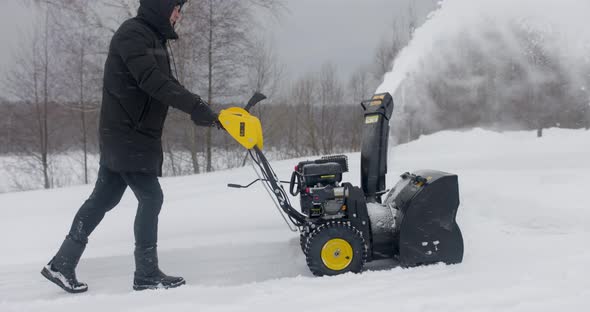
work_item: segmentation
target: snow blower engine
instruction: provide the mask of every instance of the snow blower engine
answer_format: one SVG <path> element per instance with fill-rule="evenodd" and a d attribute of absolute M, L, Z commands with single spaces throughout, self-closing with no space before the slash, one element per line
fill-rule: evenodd
<path fill-rule="evenodd" d="M 258 179 L 247 185 L 229 184 L 231 188 L 246 188 L 258 181 L 262 182 L 291 230 L 299 231 L 301 246 L 310 271 L 317 276 L 342 274 L 348 272 L 360 272 L 366 262 L 379 259 L 395 258 L 403 268 L 438 263 L 455 264 L 463 261 L 463 239 L 456 218 L 459 202 L 458 177 L 453 174 L 432 170 L 423 170 L 401 175 L 401 180 L 390 190 L 386 190 L 387 157 L 389 132 L 389 121 L 393 112 L 394 104 L 390 93 L 376 94 L 372 99 L 361 103 L 365 114 L 361 155 L 361 188 L 342 181 L 344 175 L 349 169 L 347 157 L 343 155 L 329 156 L 314 160 L 300 162 L 296 166 L 289 181 L 280 181 L 262 152 L 263 139 L 260 121 L 249 113 L 250 108 L 267 97 L 257 92 L 244 109 L 234 107 L 220 112 L 219 119 L 225 130 L 248 150 Z M 300 211 L 292 206 L 282 183 L 288 183 L 290 195 L 300 198 Z"/>

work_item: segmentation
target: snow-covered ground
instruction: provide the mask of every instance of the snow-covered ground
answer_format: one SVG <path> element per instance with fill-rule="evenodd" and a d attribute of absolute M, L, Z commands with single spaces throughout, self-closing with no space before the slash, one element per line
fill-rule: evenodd
<path fill-rule="evenodd" d="M 90 186 L 41 191 L 1 194 L 0 202 L 0 311 L 356 311 L 590 311 L 590 161 L 590 131 L 550 129 L 540 139 L 532 132 L 497 133 L 477 129 L 463 132 L 442 132 L 390 150 L 388 185 L 393 185 L 404 171 L 429 168 L 458 173 L 460 180 L 461 202 L 458 218 L 465 240 L 465 255 L 463 264 L 451 266 L 438 265 L 409 269 L 396 268 L 392 260 L 372 263 L 364 274 L 321 278 L 311 277 L 300 251 L 297 234 L 289 232 L 261 185 L 244 191 L 225 187 L 229 182 L 246 183 L 255 177 L 251 167 L 190 177 L 162 179 L 166 202 L 160 220 L 160 261 L 165 272 L 183 275 L 189 284 L 176 290 L 137 292 L 131 290 L 133 268 L 133 220 L 136 203 L 130 192 L 94 233 L 78 271 L 79 278 L 89 284 L 89 293 L 70 296 L 43 279 L 39 272 L 59 246 L 77 209 L 91 191 Z M 272 163 L 280 176 L 286 179 L 297 159 Z M 352 171 L 344 177 L 358 185 L 359 154 L 349 156 Z"/>

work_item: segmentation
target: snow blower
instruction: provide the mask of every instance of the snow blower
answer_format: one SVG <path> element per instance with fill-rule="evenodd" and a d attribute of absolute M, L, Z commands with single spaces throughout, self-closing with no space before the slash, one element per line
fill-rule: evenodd
<path fill-rule="evenodd" d="M 389 123 L 395 105 L 390 93 L 378 94 L 361 104 L 365 114 L 361 155 L 361 188 L 342 181 L 343 174 L 349 170 L 347 157 L 343 155 L 330 156 L 298 163 L 289 181 L 280 181 L 263 153 L 263 136 L 260 120 L 249 113 L 250 108 L 267 97 L 257 92 L 244 108 L 230 108 L 220 112 L 219 121 L 227 132 L 248 151 L 258 178 L 248 185 L 228 184 L 232 188 L 246 188 L 258 181 L 262 182 L 291 230 L 300 232 L 301 247 L 311 272 L 317 276 L 342 274 L 348 272 L 360 272 L 366 262 L 379 259 L 395 258 L 403 268 L 438 263 L 455 264 L 463 261 L 463 238 L 456 219 L 459 202 L 458 177 L 453 174 L 432 170 L 424 170 L 401 175 L 401 180 L 390 190 L 386 190 L 386 183 Z M 300 211 L 292 206 L 282 183 L 288 183 L 290 194 L 300 199 Z"/>

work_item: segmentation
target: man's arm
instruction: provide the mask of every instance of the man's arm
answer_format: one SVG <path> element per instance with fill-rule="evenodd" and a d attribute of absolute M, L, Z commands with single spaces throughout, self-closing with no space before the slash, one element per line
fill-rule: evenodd
<path fill-rule="evenodd" d="M 115 35 L 114 42 L 115 49 L 119 53 L 131 74 L 135 79 L 141 89 L 160 102 L 173 107 L 190 114 L 194 111 L 195 107 L 203 103 L 200 98 L 183 87 L 170 75 L 165 74 L 158 66 L 155 58 L 148 49 L 152 49 L 152 40 L 139 30 L 130 29 Z"/>

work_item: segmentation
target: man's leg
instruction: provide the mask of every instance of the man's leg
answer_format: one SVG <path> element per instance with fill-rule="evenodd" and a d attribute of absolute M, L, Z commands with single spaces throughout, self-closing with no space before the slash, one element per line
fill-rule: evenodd
<path fill-rule="evenodd" d="M 138 206 L 134 226 L 134 232 L 137 247 L 152 247 L 157 245 L 158 216 L 160 212 L 163 202 L 163 193 L 156 174 L 133 173 L 122 173 L 121 176 L 134 193 L 138 201 Z"/>
<path fill-rule="evenodd" d="M 163 193 L 156 175 L 137 173 L 123 173 L 122 176 L 125 181 L 133 191 L 138 200 L 138 208 L 135 220 L 134 229 L 136 244 L 134 255 L 135 255 L 136 268 L 134 280 L 134 289 L 139 290 L 159 288 L 172 288 L 185 284 L 184 278 L 168 276 L 159 270 L 158 262 L 157 249 L 158 216 L 163 203 Z"/>
<path fill-rule="evenodd" d="M 120 201 L 126 189 L 127 185 L 122 177 L 120 173 L 114 172 L 103 166 L 101 166 L 99 170 L 96 184 L 94 190 L 90 196 L 81 207 L 75 216 L 69 232 L 68 238 L 81 243 L 86 244 L 90 235 L 102 220 L 107 212 L 113 209 Z"/>
<path fill-rule="evenodd" d="M 56 255 L 42 271 L 42 275 L 65 290 L 74 293 L 83 292 L 87 290 L 87 285 L 83 283 L 78 282 L 75 273 L 75 269 L 88 241 L 88 237 L 104 217 L 107 212 L 115 207 L 119 202 L 126 188 L 126 184 L 119 174 L 101 166 L 93 192 L 81 207 L 74 218 L 70 231 Z"/>

